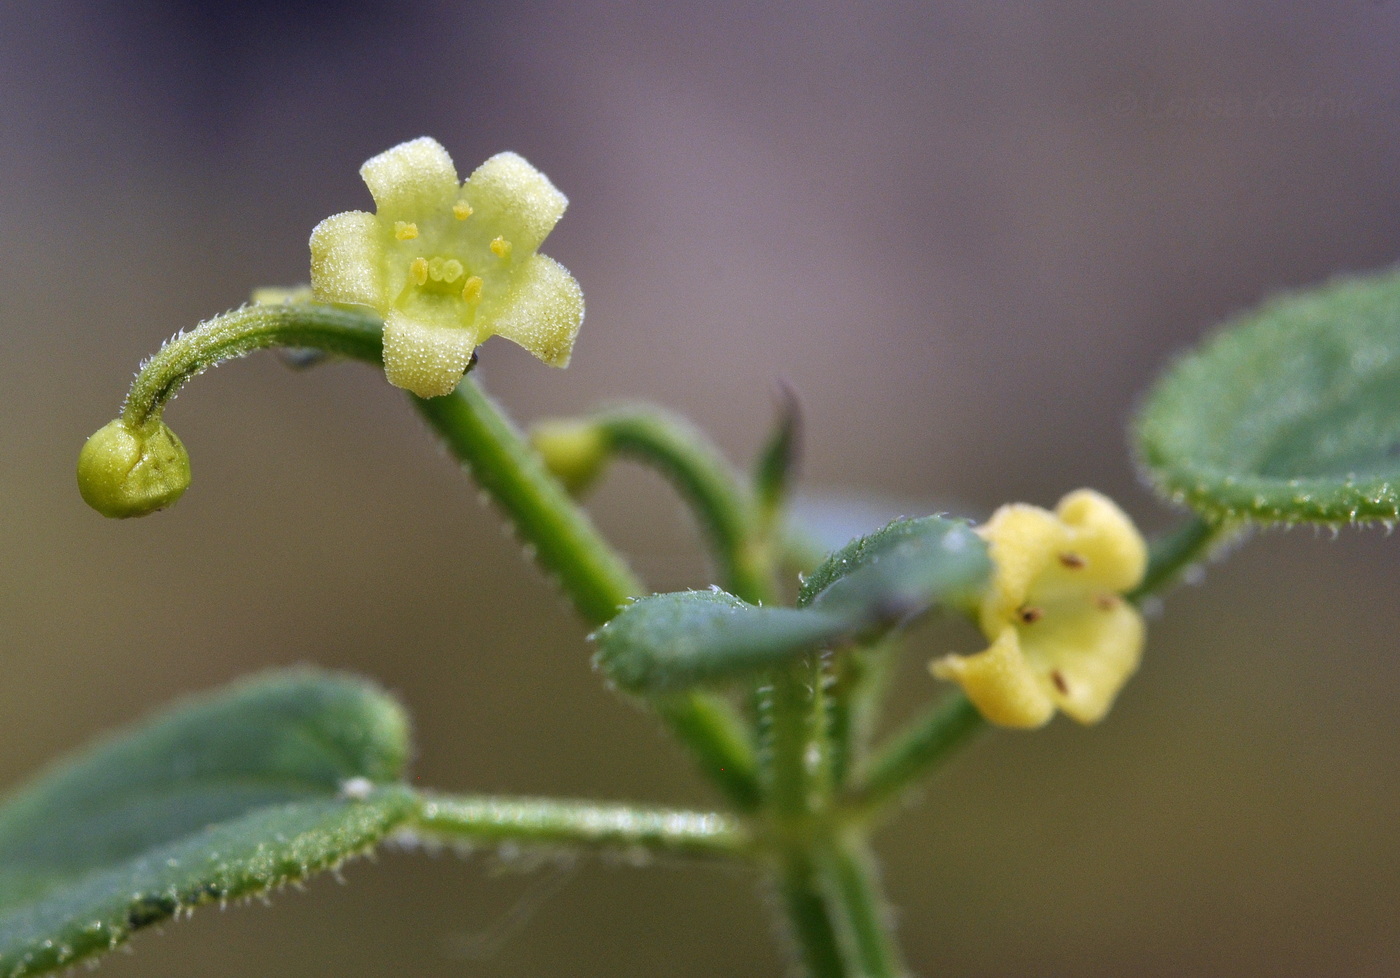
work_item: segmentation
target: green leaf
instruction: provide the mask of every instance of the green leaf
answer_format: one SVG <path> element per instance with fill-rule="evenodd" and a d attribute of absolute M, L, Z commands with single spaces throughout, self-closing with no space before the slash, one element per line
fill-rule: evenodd
<path fill-rule="evenodd" d="M 845 621 L 837 616 L 789 608 L 770 608 L 751 605 L 723 591 L 660 594 L 634 601 L 592 636 L 599 647 L 594 663 L 620 689 L 639 694 L 675 691 L 760 671 L 828 644 L 849 630 Z"/>
<path fill-rule="evenodd" d="M 55 767 L 0 805 L 0 977 L 15 978 L 52 971 L 119 945 L 134 931 L 210 901 L 236 899 L 296 881 L 369 848 L 413 812 L 415 795 L 399 783 L 408 755 L 408 726 L 402 710 L 391 698 L 365 682 L 347 676 L 302 670 L 267 674 L 189 702 Z"/>
<path fill-rule="evenodd" d="M 1150 396 L 1135 426 L 1139 453 L 1154 482 L 1166 494 L 1212 520 L 1248 519 L 1263 522 L 1339 524 L 1400 519 L 1400 272 L 1340 280 L 1312 290 L 1278 298 L 1241 317 L 1167 373 Z"/>
<path fill-rule="evenodd" d="M 898 620 L 920 612 L 933 603 L 959 608 L 971 605 L 991 574 L 991 565 L 985 542 L 964 522 L 933 516 L 896 520 L 876 532 L 852 541 L 829 557 L 801 583 L 798 605 L 873 620 Z"/>
<path fill-rule="evenodd" d="M 785 384 L 779 387 L 780 396 L 777 422 L 757 460 L 753 478 L 756 497 L 760 511 L 769 519 L 774 518 L 786 504 L 794 483 L 801 453 L 801 410 L 795 392 Z"/>
<path fill-rule="evenodd" d="M 757 607 L 721 591 L 663 594 L 637 600 L 596 633 L 598 667 L 619 687 L 633 693 L 652 694 L 684 689 L 700 684 L 730 680 L 776 666 L 799 656 L 879 634 L 938 603 L 964 605 L 983 586 L 991 570 L 984 542 L 964 524 L 935 517 L 895 522 L 871 536 L 855 541 L 827 560 L 804 584 L 799 608 Z"/>

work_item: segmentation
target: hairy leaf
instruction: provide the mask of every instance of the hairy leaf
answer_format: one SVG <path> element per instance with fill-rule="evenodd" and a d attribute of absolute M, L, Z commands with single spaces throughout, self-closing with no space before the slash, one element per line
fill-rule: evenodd
<path fill-rule="evenodd" d="M 1169 371 L 1149 397 L 1136 426 L 1138 449 L 1151 478 L 1163 492 L 1213 520 L 1245 518 L 1262 522 L 1338 523 L 1394 520 L 1400 517 L 1400 272 L 1339 280 L 1322 287 L 1275 299 L 1228 325 L 1222 332 Z"/>
<path fill-rule="evenodd" d="M 627 607 L 593 636 L 599 648 L 594 662 L 617 687 L 635 693 L 655 693 L 685 689 L 700 684 L 721 681 L 762 670 L 825 645 L 848 630 L 844 621 L 836 616 L 790 608 L 760 608 L 722 591 L 659 594 L 638 600 Z"/>
<path fill-rule="evenodd" d="M 767 669 L 802 655 L 875 634 L 896 625 L 936 604 L 964 604 L 983 585 L 991 569 L 984 542 L 964 524 L 933 517 L 897 522 L 833 555 L 804 585 L 800 608 L 758 607 L 721 591 L 660 594 L 634 602 L 596 633 L 598 667 L 619 687 L 634 693 L 658 693 L 727 680 Z"/>
<path fill-rule="evenodd" d="M 0 805 L 0 977 L 19 978 L 60 968 L 118 945 L 134 931 L 211 900 L 236 899 L 304 878 L 368 848 L 408 817 L 415 805 L 413 793 L 398 785 L 409 752 L 405 714 L 392 699 L 360 679 L 300 670 L 269 674 L 189 702 L 55 767 Z"/>
<path fill-rule="evenodd" d="M 964 522 L 933 516 L 896 520 L 876 532 L 852 541 L 829 557 L 803 581 L 798 602 L 801 606 L 873 618 L 899 618 L 914 614 L 935 603 L 958 607 L 971 603 L 990 575 L 991 565 L 985 543 Z"/>

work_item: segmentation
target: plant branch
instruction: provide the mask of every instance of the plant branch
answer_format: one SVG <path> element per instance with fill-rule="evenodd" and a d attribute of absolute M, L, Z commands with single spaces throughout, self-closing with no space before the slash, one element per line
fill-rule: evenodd
<path fill-rule="evenodd" d="M 414 836 L 452 843 L 493 843 L 509 842 L 553 848 L 578 848 L 641 851 L 654 854 L 699 857 L 744 857 L 751 853 L 751 839 L 736 819 L 716 813 L 553 799 L 423 794 L 409 830 Z"/>
<path fill-rule="evenodd" d="M 541 564 L 556 576 L 586 622 L 595 627 L 609 621 L 628 600 L 645 593 L 645 589 L 624 564 L 501 410 L 469 375 L 451 395 L 431 399 L 413 398 L 420 412 L 435 428 L 451 451 L 470 471 L 476 481 L 499 505 Z M 672 698 L 660 712 L 675 734 L 687 744 L 704 771 L 740 809 L 752 809 L 758 798 L 753 749 L 739 719 L 725 701 L 710 693 L 693 692 Z"/>
<path fill-rule="evenodd" d="M 1167 533 L 1154 540 L 1150 548 L 1148 566 L 1142 582 L 1127 597 L 1129 601 L 1139 605 L 1173 586 L 1189 568 L 1207 555 L 1210 549 L 1233 530 L 1227 523 L 1207 521 L 1195 515 Z"/>
<path fill-rule="evenodd" d="M 123 419 L 136 428 L 161 415 L 164 408 L 186 381 L 226 360 L 242 357 L 257 349 L 273 347 L 306 347 L 375 364 L 382 363 L 382 321 L 371 314 L 323 305 L 290 303 L 250 304 L 209 319 L 191 331 L 179 333 L 143 363 L 123 405 Z"/>
<path fill-rule="evenodd" d="M 819 865 L 836 929 L 849 974 L 866 978 L 903 978 L 907 970 L 893 932 L 891 913 L 884 899 L 873 854 L 863 840 L 848 838 L 832 840 L 820 850 Z"/>
<path fill-rule="evenodd" d="M 718 563 L 722 587 L 754 605 L 776 600 L 772 563 L 766 541 L 760 539 L 757 508 L 751 492 L 741 483 L 725 459 L 703 433 L 685 420 L 657 408 L 641 406 L 605 411 L 589 419 L 604 437 L 610 450 L 653 468 L 668 480 L 689 504 L 705 534 Z"/>
<path fill-rule="evenodd" d="M 855 978 L 846 968 L 837 932 L 829 914 L 828 904 L 811 852 L 801 848 L 795 848 L 785 853 L 773 874 L 773 879 L 795 949 L 808 978 Z"/>
<path fill-rule="evenodd" d="M 871 761 L 857 787 L 850 794 L 846 803 L 849 811 L 857 817 L 873 815 L 904 794 L 917 781 L 987 726 L 985 720 L 962 692 L 949 695 L 892 737 Z"/>

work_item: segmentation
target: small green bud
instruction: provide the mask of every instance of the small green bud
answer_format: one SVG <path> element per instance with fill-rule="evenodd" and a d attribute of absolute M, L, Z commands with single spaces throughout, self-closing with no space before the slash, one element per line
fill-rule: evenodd
<path fill-rule="evenodd" d="M 96 511 L 112 519 L 144 516 L 173 504 L 188 488 L 191 478 L 188 453 L 178 438 L 162 421 L 153 420 L 134 428 L 119 417 L 89 437 L 80 453 L 77 470 L 79 489 L 84 500 Z"/>
<path fill-rule="evenodd" d="M 608 459 L 609 451 L 608 439 L 600 426 L 590 421 L 570 419 L 540 421 L 530 432 L 530 441 L 551 473 L 562 483 L 571 495 L 577 496 L 587 491 L 599 476 Z"/>

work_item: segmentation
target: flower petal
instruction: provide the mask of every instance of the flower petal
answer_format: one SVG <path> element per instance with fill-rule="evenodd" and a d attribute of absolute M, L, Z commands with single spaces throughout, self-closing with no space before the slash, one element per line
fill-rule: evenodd
<path fill-rule="evenodd" d="M 387 313 L 383 335 L 383 354 L 386 376 L 390 383 L 425 398 L 450 394 L 462 379 L 477 341 L 477 331 L 461 325 L 448 305 L 421 304 L 410 313 L 396 308 Z"/>
<path fill-rule="evenodd" d="M 1085 558 L 1084 574 L 1094 584 L 1107 590 L 1122 593 L 1138 586 L 1145 572 L 1147 560 L 1146 544 L 1129 517 L 1109 498 L 1090 489 L 1081 489 L 1066 495 L 1057 505 L 1056 514 L 1072 532 L 1076 552 Z"/>
<path fill-rule="evenodd" d="M 551 366 L 566 367 L 571 357 L 572 347 L 584 317 L 583 295 L 580 286 L 568 270 L 547 256 L 537 254 L 532 256 L 516 270 L 509 295 L 505 298 L 493 322 L 482 325 L 482 335 L 500 335 L 515 342 Z"/>
<path fill-rule="evenodd" d="M 1105 594 L 1084 600 L 1078 607 L 1057 609 L 1033 625 L 1020 631 L 1018 642 L 1032 671 L 1039 676 L 1048 695 L 1062 711 L 1083 724 L 1096 723 L 1107 713 L 1118 692 L 1139 666 L 1145 638 L 1145 627 L 1141 614 L 1129 603 L 1115 596 Z"/>
<path fill-rule="evenodd" d="M 1055 705 L 1041 677 L 1034 671 L 1021 650 L 1016 629 L 1005 628 L 988 649 L 971 656 L 948 656 L 932 663 L 930 667 L 935 676 L 958 683 L 971 701 L 989 722 L 1002 726 L 1029 729 L 1042 726 L 1053 716 Z"/>
<path fill-rule="evenodd" d="M 375 201 L 378 215 L 382 219 L 423 219 L 451 208 L 457 196 L 458 180 L 455 167 L 446 150 L 435 139 L 421 137 L 393 147 L 371 158 L 359 170 Z"/>
<path fill-rule="evenodd" d="M 378 221 L 375 216 L 361 211 L 350 211 L 328 217 L 315 227 L 310 238 L 311 266 L 310 274 L 313 293 L 317 301 L 352 303 L 371 306 L 382 314 L 387 311 L 389 301 L 384 291 L 382 277 L 384 259 Z"/>
<path fill-rule="evenodd" d="M 516 250 L 535 251 L 563 215 L 568 199 L 539 171 L 518 154 L 506 152 L 491 157 L 472 173 L 464 188 L 466 199 L 473 209 L 474 219 L 505 237 Z"/>
<path fill-rule="evenodd" d="M 980 626 L 989 640 L 999 635 L 1002 629 L 1028 597 L 1031 587 L 1067 544 L 1067 529 L 1052 513 L 1039 507 L 1018 503 L 1001 506 L 976 532 L 987 541 L 995 569 L 994 578 L 983 597 L 980 609 Z"/>

